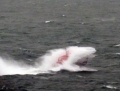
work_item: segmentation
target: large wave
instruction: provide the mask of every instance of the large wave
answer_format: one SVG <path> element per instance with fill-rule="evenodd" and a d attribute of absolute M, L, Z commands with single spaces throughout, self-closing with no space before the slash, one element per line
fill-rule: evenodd
<path fill-rule="evenodd" d="M 35 60 L 35 61 L 34 65 L 30 65 L 26 64 L 23 62 L 19 62 L 16 60 L 10 59 L 6 59 L 2 57 L 0 57 L 0 75 L 9 75 L 19 74 L 21 75 L 30 74 L 37 75 L 35 74 L 46 73 L 57 72 L 63 70 L 72 71 L 70 72 L 87 71 L 96 71 L 98 70 L 86 67 L 87 63 L 91 58 L 95 57 L 94 53 L 96 52 L 95 48 L 91 47 L 81 47 L 75 46 L 72 46 L 64 48 L 50 50 L 44 55 Z"/>

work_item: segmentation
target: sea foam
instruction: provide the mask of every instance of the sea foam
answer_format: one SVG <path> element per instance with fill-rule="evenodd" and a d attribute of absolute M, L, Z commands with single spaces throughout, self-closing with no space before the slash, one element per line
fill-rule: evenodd
<path fill-rule="evenodd" d="M 40 57 L 35 60 L 34 65 L 29 65 L 23 62 L 19 62 L 18 60 L 8 59 L 1 57 L 0 58 L 0 75 L 12 75 L 19 74 L 21 75 L 30 74 L 34 75 L 42 73 L 46 73 L 57 72 L 63 70 L 72 71 L 70 72 L 85 71 L 97 71 L 96 69 L 92 69 L 85 66 L 80 67 L 74 64 L 75 62 L 76 61 L 83 58 L 95 53 L 96 52 L 95 48 L 91 47 L 81 47 L 75 46 L 71 46 L 69 47 L 57 49 L 54 49 L 47 51 L 48 52 L 44 55 Z M 66 61 L 61 64 L 57 64 L 58 58 L 66 54 L 66 50 L 70 52 L 69 57 Z"/>

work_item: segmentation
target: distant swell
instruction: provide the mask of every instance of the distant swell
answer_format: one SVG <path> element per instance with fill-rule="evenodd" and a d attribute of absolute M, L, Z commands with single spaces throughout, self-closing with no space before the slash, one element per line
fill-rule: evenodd
<path fill-rule="evenodd" d="M 85 58 L 86 57 L 90 54 L 92 54 L 96 52 L 96 50 L 92 47 L 83 47 L 71 46 L 71 47 L 56 49 L 51 50 L 49 51 L 44 55 L 35 60 L 35 62 L 33 66 L 25 64 L 24 62 L 20 62 L 16 60 L 3 58 L 4 57 L 0 57 L 0 75 L 11 75 L 18 74 L 22 75 L 29 74 L 35 75 L 37 74 L 44 73 L 57 72 L 61 70 L 65 70 L 74 72 L 79 71 L 96 71 L 96 69 L 92 69 L 84 66 L 79 67 L 73 63 L 79 59 Z M 69 57 L 70 58 L 64 59 L 66 61 L 61 63 L 62 64 L 57 63 L 58 60 L 61 56 L 66 55 L 66 49 L 70 52 Z"/>

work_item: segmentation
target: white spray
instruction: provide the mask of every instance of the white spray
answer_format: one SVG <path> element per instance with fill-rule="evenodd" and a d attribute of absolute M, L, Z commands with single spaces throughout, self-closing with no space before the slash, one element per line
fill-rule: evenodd
<path fill-rule="evenodd" d="M 72 46 L 70 47 L 58 49 L 54 49 L 49 51 L 43 56 L 38 58 L 35 62 L 34 66 L 31 66 L 26 64 L 22 62 L 18 62 L 17 60 L 5 59 L 1 57 L 0 58 L 0 75 L 11 75 L 18 74 L 23 75 L 28 74 L 32 74 L 34 75 L 42 73 L 50 73 L 52 71 L 56 72 L 62 70 L 66 70 L 74 72 L 79 71 L 96 71 L 95 69 L 87 68 L 89 67 L 75 65 L 75 62 L 79 61 L 78 60 L 82 61 L 84 57 L 85 58 L 92 58 L 95 56 L 93 55 L 96 51 L 95 48 L 91 47 L 82 47 Z M 57 64 L 58 58 L 64 55 L 66 55 L 66 50 L 69 51 L 69 56 L 67 60 L 66 60 L 61 64 Z"/>

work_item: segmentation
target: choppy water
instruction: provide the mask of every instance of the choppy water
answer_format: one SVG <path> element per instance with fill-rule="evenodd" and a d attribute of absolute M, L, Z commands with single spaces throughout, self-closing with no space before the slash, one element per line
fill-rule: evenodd
<path fill-rule="evenodd" d="M 16 60 L 25 60 L 25 63 L 32 64 L 33 60 L 44 54 L 47 50 L 56 48 L 60 48 L 68 46 L 90 46 L 95 47 L 97 51 L 97 55 L 94 60 L 88 65 L 95 67 L 100 71 L 96 72 L 92 72 L 88 73 L 84 72 L 72 73 L 63 71 L 56 74 L 47 74 L 32 76 L 33 75 L 18 76 L 20 75 L 12 76 L 6 76 L 0 77 L 1 83 L 3 80 L 6 84 L 0 86 L 2 87 L 8 83 L 10 89 L 11 87 L 10 83 L 14 84 L 15 87 L 21 90 L 35 91 L 39 90 L 44 91 L 57 91 L 55 90 L 64 91 L 72 91 L 70 90 L 79 91 L 111 91 L 120 90 L 119 83 L 120 75 L 119 77 L 120 69 L 119 71 L 120 65 L 120 43 L 119 39 L 120 39 L 119 33 L 120 29 L 120 17 L 119 19 L 120 11 L 120 0 L 99 0 L 101 1 L 95 0 L 43 0 L 21 0 L 17 1 L 13 0 L 1 0 L 0 3 L 0 53 L 2 57 L 8 57 L 8 55 Z"/>

